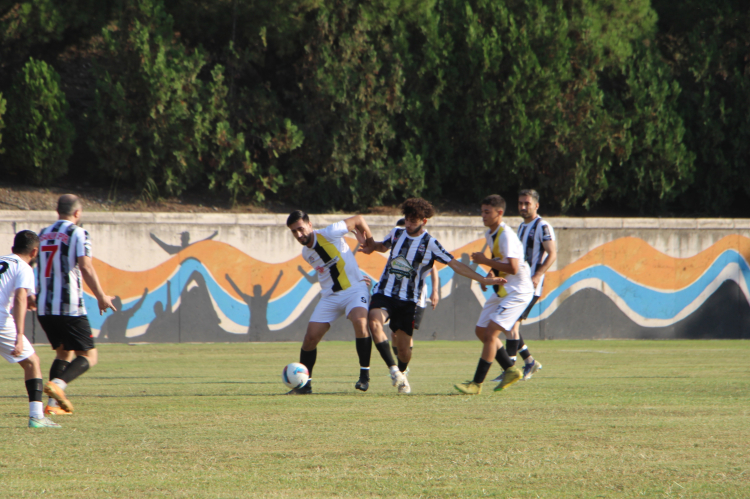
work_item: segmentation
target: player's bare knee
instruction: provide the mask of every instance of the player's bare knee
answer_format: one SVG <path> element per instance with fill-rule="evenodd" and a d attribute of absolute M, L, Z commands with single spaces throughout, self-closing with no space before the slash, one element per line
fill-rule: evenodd
<path fill-rule="evenodd" d="M 96 348 L 85 351 L 75 351 L 76 355 L 85 357 L 89 364 L 89 367 L 94 367 L 98 362 L 98 353 Z"/>

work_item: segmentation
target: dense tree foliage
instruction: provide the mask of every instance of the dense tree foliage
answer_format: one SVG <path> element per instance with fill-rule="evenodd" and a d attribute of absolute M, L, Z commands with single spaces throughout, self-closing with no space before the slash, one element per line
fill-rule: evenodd
<path fill-rule="evenodd" d="M 536 187 L 550 208 L 564 210 L 604 205 L 622 212 L 727 214 L 750 201 L 750 114 L 750 3 L 738 0 L 718 0 L 710 5 L 688 0 L 678 10 L 665 0 L 127 0 L 117 2 L 28 0 L 0 6 L 0 87 L 11 110 L 13 81 L 32 57 L 59 69 L 81 141 L 72 159 L 77 173 L 141 190 L 146 197 L 178 194 L 187 190 L 226 193 L 231 199 L 276 200 L 320 210 L 359 209 L 421 194 L 432 199 L 472 202 L 492 190 L 510 196 L 521 187 Z M 7 138 L 17 125 L 6 117 L 3 165 L 11 162 Z M 70 76 L 73 59 L 88 69 L 80 76 Z"/>

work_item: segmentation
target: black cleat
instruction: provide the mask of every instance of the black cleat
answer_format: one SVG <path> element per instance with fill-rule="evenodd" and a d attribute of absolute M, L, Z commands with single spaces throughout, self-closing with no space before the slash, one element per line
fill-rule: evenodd
<path fill-rule="evenodd" d="M 313 394 L 312 390 L 311 383 L 308 381 L 304 386 L 290 390 L 286 395 L 298 395 Z"/>
<path fill-rule="evenodd" d="M 355 385 L 355 389 L 365 392 L 368 390 L 369 386 L 369 380 L 359 379 Z"/>

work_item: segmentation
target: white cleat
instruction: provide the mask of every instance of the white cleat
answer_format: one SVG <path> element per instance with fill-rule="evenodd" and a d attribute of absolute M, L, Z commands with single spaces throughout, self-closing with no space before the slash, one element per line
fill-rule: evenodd
<path fill-rule="evenodd" d="M 398 384 L 398 393 L 401 394 L 407 394 L 411 393 L 411 388 L 409 383 L 408 380 L 404 374 L 403 378 L 403 382 Z"/>
<path fill-rule="evenodd" d="M 397 370 L 391 373 L 392 386 L 400 386 L 405 383 L 407 383 L 405 375 L 401 372 Z"/>

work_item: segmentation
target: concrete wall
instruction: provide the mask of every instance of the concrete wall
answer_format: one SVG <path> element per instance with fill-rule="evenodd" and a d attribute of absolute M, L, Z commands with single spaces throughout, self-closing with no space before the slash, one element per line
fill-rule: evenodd
<path fill-rule="evenodd" d="M 91 233 L 96 267 L 105 289 L 122 303 L 121 311 L 98 316 L 94 297 L 86 296 L 89 317 L 99 342 L 300 341 L 317 300 L 318 286 L 315 273 L 300 256 L 300 247 L 285 226 L 286 215 L 131 213 L 86 213 L 81 224 Z M 521 331 L 526 339 L 557 338 L 750 338 L 750 296 L 747 285 L 750 274 L 750 219 L 549 218 L 558 238 L 559 260 L 546 277 L 544 293 Z M 440 270 L 440 302 L 436 310 L 428 310 L 416 339 L 473 339 L 474 323 L 487 296 L 478 285 L 442 266 Z M 468 262 L 468 254 L 484 248 L 483 229 L 480 217 L 435 217 L 427 228 L 454 256 Z M 23 229 L 39 230 L 57 219 L 54 212 L 0 211 L 0 251 L 10 252 L 14 233 Z M 361 269 L 377 280 L 386 261 L 383 255 L 357 256 Z M 367 216 L 376 239 L 385 236 L 397 217 Z M 354 336 L 347 320 L 339 318 L 325 338 L 350 339 Z M 37 343 L 47 341 L 37 323 L 30 319 L 26 333 Z M 312 216 L 316 228 L 341 220 L 345 215 Z M 521 220 L 511 217 L 505 220 L 515 229 Z"/>

